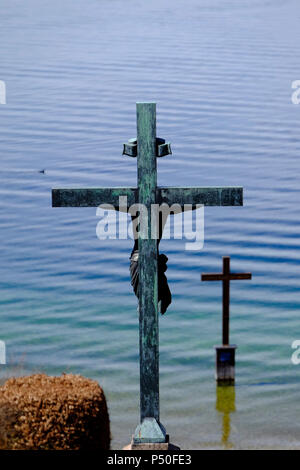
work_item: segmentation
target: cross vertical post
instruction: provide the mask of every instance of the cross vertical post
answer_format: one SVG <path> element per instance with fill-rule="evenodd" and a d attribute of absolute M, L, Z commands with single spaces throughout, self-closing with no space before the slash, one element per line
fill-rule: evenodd
<path fill-rule="evenodd" d="M 137 155 L 138 177 L 139 203 L 146 207 L 148 216 L 140 221 L 140 229 L 138 242 L 139 250 L 139 314 L 140 336 L 140 407 L 141 423 L 145 417 L 152 417 L 159 421 L 159 386 L 158 313 L 157 302 L 158 296 L 157 273 L 157 240 L 151 237 L 151 224 L 149 218 L 151 214 L 151 205 L 156 203 L 157 168 L 156 161 L 156 103 L 137 103 Z"/>
<path fill-rule="evenodd" d="M 138 236 L 139 259 L 138 263 L 139 275 L 139 308 L 140 362 L 140 422 L 135 431 L 132 444 L 138 446 L 151 443 L 165 443 L 167 438 L 165 430 L 160 423 L 159 410 L 159 337 L 158 314 L 158 279 L 157 266 L 158 250 L 157 239 L 151 235 L 156 233 L 157 228 L 155 224 L 159 222 L 155 218 L 151 221 L 151 206 L 156 203 L 157 176 L 156 125 L 156 103 L 137 103 L 137 159 L 139 204 L 143 205 L 146 211 L 140 211 L 140 225 Z"/>
<path fill-rule="evenodd" d="M 222 325 L 222 337 L 223 345 L 229 345 L 229 313 L 230 291 L 230 282 L 227 278 L 230 272 L 230 257 L 223 257 L 223 274 L 225 278 L 223 281 L 223 302 Z"/>

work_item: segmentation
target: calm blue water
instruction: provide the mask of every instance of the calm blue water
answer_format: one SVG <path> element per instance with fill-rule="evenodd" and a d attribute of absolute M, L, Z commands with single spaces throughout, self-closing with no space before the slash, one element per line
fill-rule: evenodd
<path fill-rule="evenodd" d="M 291 81 L 299 79 L 300 6 L 298 0 L 204 0 L 174 1 L 108 0 L 73 1 L 1 0 L 0 79 L 7 83 L 7 105 L 0 105 L 0 338 L 7 343 L 8 366 L 1 366 L 1 375 L 42 371 L 52 374 L 67 372 L 79 373 L 98 380 L 107 394 L 112 425 L 113 449 L 127 444 L 138 421 L 138 330 L 135 298 L 131 291 L 128 266 L 132 240 L 98 240 L 96 236 L 96 209 L 51 209 L 51 187 L 127 186 L 136 185 L 136 160 L 121 156 L 123 142 L 135 135 L 135 101 L 157 101 L 158 134 L 172 142 L 173 155 L 158 161 L 158 182 L 162 185 L 244 185 L 245 203 L 244 208 L 205 208 L 205 246 L 201 252 L 187 252 L 184 248 L 185 240 L 163 240 L 161 248 L 169 257 L 168 277 L 174 303 L 160 322 L 161 418 L 174 443 L 186 449 L 215 448 L 300 448 L 299 422 L 300 366 L 291 364 L 291 341 L 300 338 L 300 228 L 299 205 L 300 107 L 291 103 Z M 220 271 L 222 255 L 232 256 L 232 270 L 253 272 L 253 281 L 232 283 L 231 341 L 238 344 L 236 392 L 217 396 L 214 378 L 214 345 L 221 341 L 221 286 L 217 283 L 200 283 L 200 273 Z"/>

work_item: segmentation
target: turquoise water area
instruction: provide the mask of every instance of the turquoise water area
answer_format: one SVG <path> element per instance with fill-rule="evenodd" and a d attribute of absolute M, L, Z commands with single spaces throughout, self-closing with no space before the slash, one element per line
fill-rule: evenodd
<path fill-rule="evenodd" d="M 135 298 L 131 290 L 128 268 L 132 240 L 98 240 L 96 209 L 51 209 L 51 187 L 134 186 L 136 182 L 136 160 L 122 156 L 122 143 L 135 135 L 135 101 L 157 101 L 158 135 L 172 142 L 173 155 L 158 160 L 158 184 L 180 186 L 244 185 L 244 207 L 205 208 L 205 244 L 201 251 L 185 251 L 185 240 L 162 240 L 161 249 L 169 258 L 167 275 L 174 300 L 166 315 L 160 319 L 161 420 L 174 443 L 185 449 L 218 448 L 300 448 L 299 410 L 300 366 L 291 364 L 292 342 L 300 338 L 299 268 L 300 264 L 299 170 L 300 140 L 299 131 L 300 105 L 291 104 L 292 82 L 300 79 L 298 54 L 300 6 L 298 0 L 201 0 L 177 1 L 105 0 L 1 1 L 0 78 L 7 86 L 7 105 L 0 105 L 0 338 L 6 342 L 8 365 L 0 365 L 1 378 L 12 373 L 43 371 L 53 375 L 63 372 L 79 373 L 98 380 L 107 395 L 112 425 L 113 449 L 127 444 L 139 420 L 138 327 Z M 223 255 L 231 255 L 232 270 L 253 272 L 253 280 L 231 283 L 231 341 L 237 344 L 236 389 L 215 390 L 213 346 L 221 341 L 221 284 L 200 282 L 201 272 L 219 272 Z"/>

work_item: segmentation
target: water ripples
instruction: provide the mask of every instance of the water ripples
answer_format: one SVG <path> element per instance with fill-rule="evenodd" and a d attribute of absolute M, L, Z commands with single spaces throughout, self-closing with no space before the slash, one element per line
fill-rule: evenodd
<path fill-rule="evenodd" d="M 7 106 L 0 106 L 0 231 L 1 339 L 6 340 L 10 363 L 21 361 L 24 372 L 42 370 L 54 374 L 69 370 L 98 379 L 108 395 L 112 421 L 113 447 L 125 446 L 138 421 L 138 332 L 136 300 L 131 290 L 128 266 L 132 240 L 99 241 L 96 237 L 96 209 L 51 209 L 51 187 L 136 186 L 136 160 L 122 156 L 122 143 L 136 135 L 135 101 L 157 100 L 158 135 L 172 142 L 173 155 L 158 161 L 159 185 L 198 186 L 244 185 L 245 204 L 243 208 L 205 208 L 205 246 L 201 252 L 185 252 L 183 240 L 162 240 L 161 249 L 169 258 L 167 273 L 174 300 L 166 316 L 160 319 L 161 383 L 161 415 L 173 441 L 185 448 L 222 447 L 220 414 L 216 409 L 213 347 L 221 338 L 221 283 L 200 283 L 200 273 L 221 271 L 221 256 L 231 254 L 233 271 L 253 271 L 253 281 L 232 283 L 231 340 L 238 343 L 237 362 L 236 412 L 231 416 L 234 447 L 300 447 L 295 420 L 299 369 L 291 364 L 291 343 L 299 335 L 299 182 L 299 107 L 291 105 L 291 82 L 299 78 L 295 54 L 299 25 L 299 7 L 296 0 L 282 1 L 192 0 L 187 8 L 180 3 L 154 1 L 146 5 L 137 0 L 126 2 L 91 1 L 88 8 L 80 1 L 41 3 L 34 0 L 13 4 L 5 0 L 1 24 L 1 80 L 7 81 Z"/>

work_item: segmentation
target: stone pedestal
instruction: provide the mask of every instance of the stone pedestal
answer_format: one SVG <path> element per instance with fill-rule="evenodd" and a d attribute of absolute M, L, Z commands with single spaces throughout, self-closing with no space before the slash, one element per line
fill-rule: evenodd
<path fill-rule="evenodd" d="M 237 349 L 237 345 L 224 345 L 220 346 L 215 346 L 216 354 L 216 380 L 218 384 L 233 384 L 235 380 L 235 350 Z"/>
<path fill-rule="evenodd" d="M 122 449 L 125 450 L 137 450 L 135 451 L 144 450 L 159 451 L 163 450 L 176 451 L 180 450 L 180 448 L 170 443 L 169 442 L 169 437 L 170 436 L 166 435 L 166 442 L 156 443 L 140 443 L 138 444 L 134 443 L 134 436 L 132 439 L 131 443 Z"/>
<path fill-rule="evenodd" d="M 122 450 L 180 450 L 179 448 L 169 443 L 169 437 L 166 432 L 162 424 L 154 418 L 144 418 L 141 424 L 138 425 L 133 436 L 130 444 Z"/>

